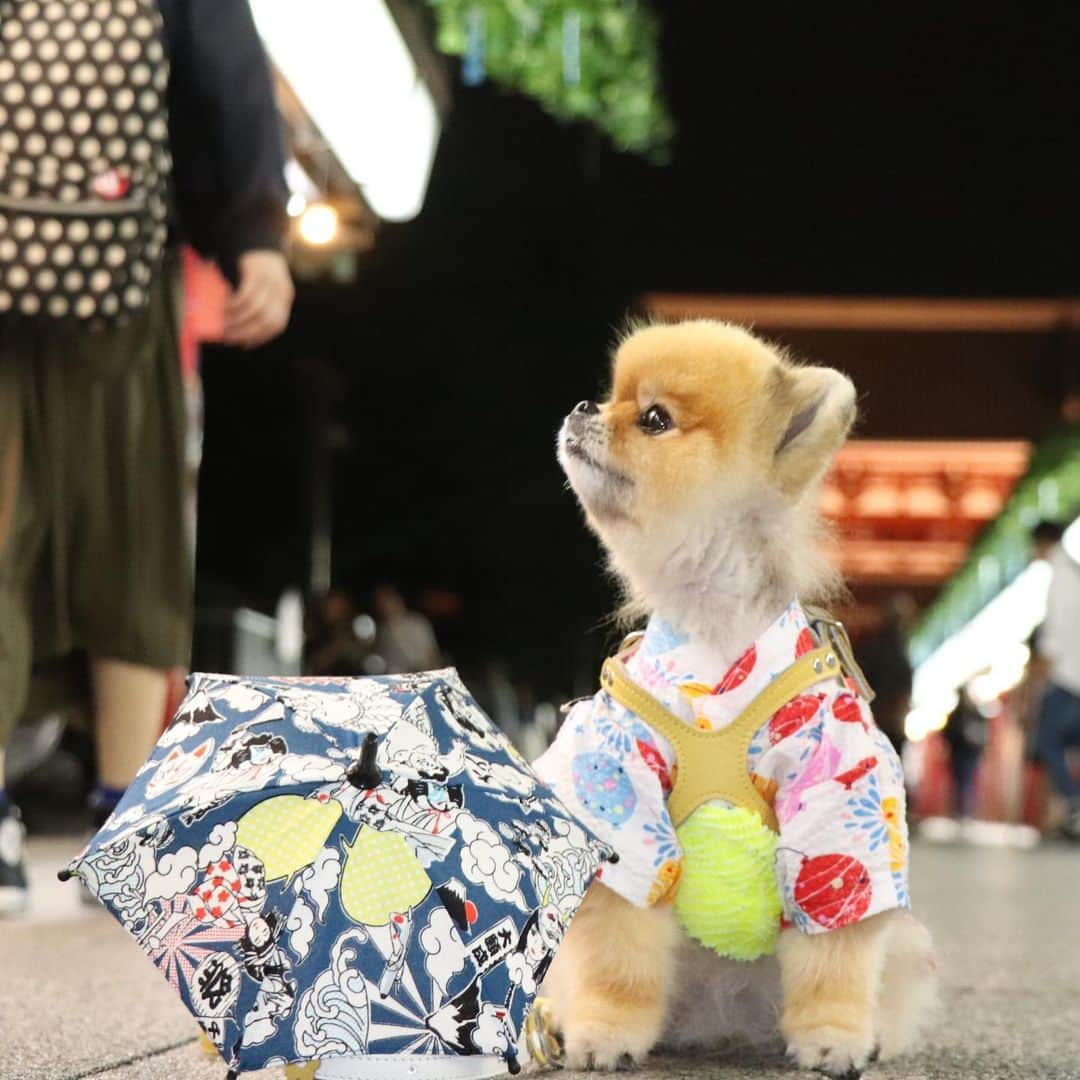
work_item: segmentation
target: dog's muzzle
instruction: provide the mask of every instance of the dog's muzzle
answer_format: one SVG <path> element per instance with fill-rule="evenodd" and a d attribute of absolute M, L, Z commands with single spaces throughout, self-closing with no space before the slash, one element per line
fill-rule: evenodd
<path fill-rule="evenodd" d="M 579 438 L 585 437 L 591 430 L 595 430 L 595 420 L 600 414 L 600 409 L 597 403 L 590 401 L 582 401 L 570 412 L 566 418 L 564 426 L 567 434 Z"/>

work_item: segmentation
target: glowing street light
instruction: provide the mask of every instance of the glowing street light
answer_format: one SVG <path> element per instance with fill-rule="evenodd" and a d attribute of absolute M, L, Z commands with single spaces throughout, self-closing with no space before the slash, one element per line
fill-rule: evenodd
<path fill-rule="evenodd" d="M 435 103 L 384 0 L 305 0 L 303 4 L 281 0 L 250 0 L 256 23 L 273 61 L 350 177 L 361 187 L 366 201 L 381 218 L 393 221 L 411 220 L 422 208 L 439 134 L 439 120 Z"/>
<path fill-rule="evenodd" d="M 325 203 L 314 203 L 306 207 L 299 216 L 298 228 L 301 238 L 307 243 L 313 246 L 324 246 L 330 244 L 337 236 L 340 224 L 338 212 L 333 206 Z"/>

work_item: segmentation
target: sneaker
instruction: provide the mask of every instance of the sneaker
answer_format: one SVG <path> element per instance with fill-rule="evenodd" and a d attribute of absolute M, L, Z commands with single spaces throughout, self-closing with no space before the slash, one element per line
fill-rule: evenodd
<path fill-rule="evenodd" d="M 26 907 L 28 899 L 28 890 L 23 861 L 25 831 L 19 810 L 8 802 L 6 808 L 0 812 L 0 917 L 18 913 Z"/>

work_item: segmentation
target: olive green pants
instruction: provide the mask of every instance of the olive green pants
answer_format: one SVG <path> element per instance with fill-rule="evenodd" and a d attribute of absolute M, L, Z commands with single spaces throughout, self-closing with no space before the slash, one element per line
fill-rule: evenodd
<path fill-rule="evenodd" d="M 90 655 L 160 668 L 187 664 L 192 620 L 192 565 L 183 512 L 185 411 L 178 345 L 178 322 L 172 274 L 163 272 L 146 311 L 128 326 L 92 331 L 59 324 L 0 321 L 0 750 L 24 708 L 33 660 L 84 650 Z"/>

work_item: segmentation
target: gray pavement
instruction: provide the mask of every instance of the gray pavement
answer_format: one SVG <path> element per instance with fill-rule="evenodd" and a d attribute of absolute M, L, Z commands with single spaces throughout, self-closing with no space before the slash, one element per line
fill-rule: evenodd
<path fill-rule="evenodd" d="M 916 845 L 912 878 L 917 907 L 937 938 L 945 988 L 944 1016 L 917 1058 L 867 1070 L 866 1080 L 1080 1080 L 1080 850 L 1046 847 L 1034 850 Z M 35 902 L 28 916 L 0 923 L 0 1080 L 72 1080 L 91 1076 L 119 1080 L 224 1080 L 223 1065 L 203 1058 L 194 1040 L 194 1025 L 161 977 L 106 914 L 80 903 L 77 885 L 60 886 L 52 875 L 78 844 L 50 838 L 32 843 L 31 871 Z M 684 1077 L 714 1077 L 718 1080 L 792 1080 L 797 1075 L 780 1057 L 736 1051 L 709 1057 L 653 1060 L 637 1080 L 677 1080 Z M 249 1074 L 261 1078 L 280 1077 L 280 1072 Z M 564 1073 L 561 1080 L 581 1080 L 576 1074 Z"/>

